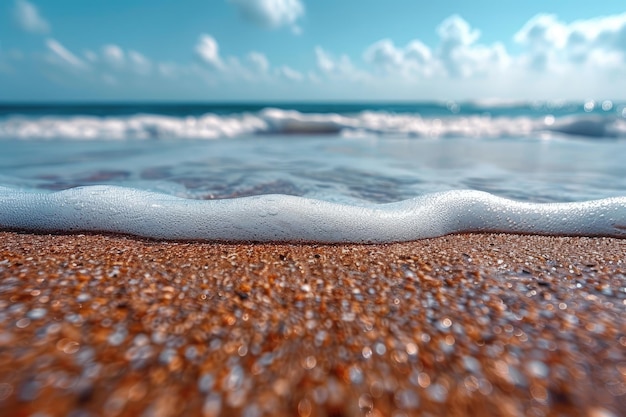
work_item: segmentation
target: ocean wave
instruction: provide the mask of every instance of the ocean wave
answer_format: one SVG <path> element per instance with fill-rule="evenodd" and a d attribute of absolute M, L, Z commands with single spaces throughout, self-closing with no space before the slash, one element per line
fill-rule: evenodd
<path fill-rule="evenodd" d="M 0 139 L 72 139 L 76 140 L 107 139 L 115 140 L 172 138 L 191 139 L 211 139 L 262 134 L 289 135 L 333 135 L 350 136 L 386 135 L 405 137 L 478 137 L 486 138 L 564 135 L 599 138 L 626 138 L 626 119 L 612 115 L 570 115 L 556 118 L 552 116 L 519 116 L 463 115 L 440 117 L 424 117 L 414 113 L 391 113 L 379 111 L 364 111 L 354 114 L 324 113 L 304 113 L 294 110 L 267 108 L 255 113 L 245 113 L 225 115 L 210 114 L 182 117 L 148 114 L 103 117 L 91 116 L 8 116 L 0 119 Z"/>
<path fill-rule="evenodd" d="M 0 186 L 0 229 L 46 232 L 112 232 L 159 239 L 226 241 L 269 241 L 378 243 L 414 240 L 464 232 L 496 232 L 553 235 L 573 235 L 626 237 L 626 197 L 612 198 L 584 202 L 539 204 L 519 202 L 498 197 L 484 192 L 465 190 L 435 193 L 394 203 L 382 204 L 354 205 L 283 195 L 265 195 L 222 200 L 192 200 L 142 190 L 112 186 L 88 186 L 50 193 L 18 190 Z"/>

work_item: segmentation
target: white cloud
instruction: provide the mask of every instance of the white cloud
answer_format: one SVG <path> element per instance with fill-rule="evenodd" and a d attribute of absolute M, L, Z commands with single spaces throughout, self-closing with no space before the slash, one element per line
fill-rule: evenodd
<path fill-rule="evenodd" d="M 253 51 L 248 54 L 247 58 L 254 70 L 258 73 L 266 73 L 269 69 L 270 65 L 267 57 L 263 54 L 259 52 Z"/>
<path fill-rule="evenodd" d="M 405 60 L 414 62 L 418 65 L 423 66 L 427 66 L 431 62 L 433 57 L 430 48 L 420 41 L 418 40 L 412 40 L 406 47 L 404 51 L 404 56 Z"/>
<path fill-rule="evenodd" d="M 364 80 L 367 76 L 364 72 L 356 68 L 348 56 L 344 54 L 337 59 L 321 47 L 317 46 L 315 50 L 317 66 L 321 73 L 328 77 L 352 81 Z M 319 80 L 315 79 L 313 80 L 316 82 Z"/>
<path fill-rule="evenodd" d="M 541 73 L 573 73 L 581 69 L 580 65 L 585 63 L 585 68 L 605 71 L 616 68 L 626 62 L 626 14 L 577 21 L 569 24 L 562 22 L 554 15 L 539 15 L 528 21 L 514 36 L 514 40 L 524 48 L 522 53 L 515 56 L 510 55 L 503 43 L 483 44 L 479 42 L 480 32 L 458 15 L 452 15 L 435 28 L 440 41 L 430 47 L 417 38 L 404 46 L 398 46 L 390 39 L 383 39 L 367 47 L 363 55 L 364 62 L 369 65 L 371 70 L 391 78 L 418 81 L 426 78 L 453 79 L 488 78 L 494 75 L 504 79 L 512 72 L 522 73 L 524 67 L 530 67 Z M 317 65 L 323 73 L 334 70 L 335 62 L 326 54 L 316 49 Z"/>
<path fill-rule="evenodd" d="M 84 52 L 85 58 L 92 63 L 103 62 L 107 65 L 109 69 L 113 69 L 119 71 L 131 71 L 140 75 L 147 75 L 151 73 L 153 65 L 150 59 L 135 50 L 125 50 L 120 46 L 113 44 L 107 44 L 102 47 L 100 56 L 89 49 Z"/>
<path fill-rule="evenodd" d="M 315 52 L 317 60 L 317 65 L 320 70 L 325 73 L 329 73 L 333 72 L 335 68 L 335 64 L 327 52 L 322 49 L 322 48 L 318 46 L 315 48 Z"/>
<path fill-rule="evenodd" d="M 431 49 L 419 40 L 413 40 L 404 48 L 396 47 L 392 41 L 388 39 L 384 39 L 375 43 L 366 49 L 363 55 L 364 61 L 374 67 L 374 69 L 380 73 L 396 77 L 397 76 L 407 79 L 412 79 L 430 76 L 438 65 L 433 56 Z"/>
<path fill-rule="evenodd" d="M 120 46 L 113 44 L 109 44 L 102 46 L 99 54 L 89 49 L 83 51 L 81 57 L 77 56 L 55 39 L 47 39 L 46 45 L 50 53 L 48 56 L 48 61 L 57 65 L 62 65 L 67 69 L 72 69 L 89 70 L 89 74 L 88 78 L 91 80 L 101 80 L 110 85 L 118 84 L 130 78 L 126 77 L 131 74 L 135 74 L 141 76 L 146 76 L 152 73 L 154 65 L 151 60 L 139 52 L 134 50 L 125 50 Z M 164 71 L 159 70 L 159 74 L 164 75 Z"/>
<path fill-rule="evenodd" d="M 303 74 L 293 69 L 288 66 L 283 66 L 279 68 L 278 67 L 277 72 L 278 74 L 291 81 L 302 81 L 304 78 Z"/>
<path fill-rule="evenodd" d="M 50 59 L 55 63 L 64 65 L 74 69 L 83 70 L 89 69 L 88 68 L 87 64 L 71 52 L 60 43 L 54 39 L 50 38 L 46 40 L 46 45 L 48 49 L 51 53 Z"/>
<path fill-rule="evenodd" d="M 196 43 L 195 51 L 198 57 L 206 64 L 210 67 L 214 69 L 221 70 L 224 68 L 224 64 L 219 54 L 219 47 L 216 40 L 211 36 L 206 34 L 202 34 L 199 39 L 197 45 Z"/>
<path fill-rule="evenodd" d="M 241 15 L 246 19 L 266 29 L 274 29 L 285 26 L 289 26 L 295 34 L 301 33 L 301 29 L 297 25 L 297 21 L 304 16 L 305 12 L 304 6 L 300 0 L 230 0 L 238 9 Z"/>
<path fill-rule="evenodd" d="M 363 55 L 364 61 L 372 66 L 377 71 L 381 73 L 410 80 L 420 79 L 446 75 L 453 78 L 467 78 L 501 70 L 509 64 L 510 59 L 504 45 L 497 43 L 493 45 L 484 45 L 476 43 L 480 35 L 479 31 L 472 28 L 467 22 L 457 15 L 453 15 L 442 22 L 436 29 L 440 39 L 439 43 L 434 50 L 418 39 L 412 40 L 404 47 L 398 47 L 389 39 L 383 39 L 373 44 L 366 49 Z"/>
<path fill-rule="evenodd" d="M 436 29 L 437 33 L 442 40 L 441 45 L 441 49 L 453 49 L 460 46 L 473 44 L 480 36 L 480 30 L 472 29 L 470 26 L 463 18 L 457 15 L 452 15 L 444 20 Z"/>
<path fill-rule="evenodd" d="M 527 49 L 521 60 L 525 66 L 540 72 L 547 71 L 562 73 L 572 70 L 574 66 L 615 68 L 626 63 L 626 13 L 616 15 L 600 17 L 566 23 L 560 20 L 555 15 L 539 14 L 527 22 L 514 36 L 514 40 Z"/>
<path fill-rule="evenodd" d="M 40 15 L 36 6 L 25 0 L 17 0 L 15 4 L 14 13 L 14 17 L 16 21 L 23 30 L 33 33 L 48 33 L 50 30 L 50 24 Z"/>
<path fill-rule="evenodd" d="M 214 83 L 217 79 L 225 81 L 235 81 L 239 80 L 252 81 L 258 81 L 262 79 L 268 79 L 270 66 L 269 61 L 265 55 L 257 51 L 250 51 L 243 59 L 233 56 L 221 56 L 218 43 L 212 36 L 202 33 L 195 47 L 195 53 L 205 66 L 212 70 L 215 70 L 209 79 Z"/>
<path fill-rule="evenodd" d="M 129 60 L 132 70 L 141 75 L 146 75 L 150 73 L 152 69 L 152 62 L 142 54 L 131 49 L 128 53 Z"/>
<path fill-rule="evenodd" d="M 121 47 L 113 44 L 109 44 L 102 47 L 102 56 L 105 62 L 106 62 L 111 66 L 117 69 L 121 69 L 125 64 L 125 54 Z"/>
<path fill-rule="evenodd" d="M 389 39 L 384 39 L 375 43 L 366 49 L 364 56 L 365 61 L 377 67 L 386 71 L 393 72 L 397 70 L 402 65 L 404 57 L 403 51 L 395 46 L 393 42 Z"/>
<path fill-rule="evenodd" d="M 524 25 L 514 36 L 514 40 L 519 43 L 535 48 L 540 48 L 540 49 L 556 47 L 563 47 L 567 40 L 567 28 L 559 21 L 555 15 L 541 14 L 535 16 L 528 21 Z"/>
<path fill-rule="evenodd" d="M 91 50 L 85 50 L 83 53 L 83 55 L 87 61 L 94 63 L 98 61 L 98 59 L 99 59 L 97 54 Z"/>
<path fill-rule="evenodd" d="M 484 75 L 490 72 L 497 72 L 508 66 L 510 60 L 507 52 L 503 44 L 499 43 L 488 45 L 474 44 L 480 36 L 480 31 L 473 29 L 464 19 L 457 15 L 453 15 L 442 22 L 437 28 L 437 32 L 440 38 L 440 42 L 437 52 L 438 58 L 450 76 L 466 78 L 476 75 Z"/>
<path fill-rule="evenodd" d="M 414 39 L 405 44 L 397 44 L 391 39 L 383 39 L 365 47 L 361 57 L 355 57 L 318 46 L 313 49 L 312 64 L 309 68 L 290 62 L 270 62 L 267 56 L 258 50 L 235 56 L 226 55 L 217 40 L 209 34 L 201 34 L 192 48 L 198 59 L 194 62 L 155 62 L 137 51 L 110 43 L 99 49 L 88 49 L 76 55 L 55 39 L 47 39 L 45 60 L 76 75 L 80 69 L 85 80 L 129 85 L 140 76 L 153 75 L 172 83 L 197 83 L 201 81 L 209 88 L 227 90 L 229 84 L 236 91 L 264 91 L 271 95 L 281 81 L 289 86 L 286 90 L 304 97 L 343 97 L 431 98 L 443 95 L 452 98 L 575 98 L 617 94 L 626 90 L 626 13 L 617 15 L 567 22 L 554 15 L 538 15 L 531 19 L 515 33 L 511 31 L 511 40 L 515 42 L 517 52 L 513 54 L 500 42 L 487 44 L 481 41 L 481 32 L 459 16 L 450 16 L 432 30 L 438 36 L 434 42 L 427 44 L 420 39 Z M 0 57 L 1 71 L 8 71 L 16 65 L 6 54 Z M 276 23 L 267 23 L 267 27 L 294 25 L 298 18 Z M 229 0 L 240 5 L 247 3 L 242 0 Z M 258 8 L 267 3 L 257 2 Z"/>
<path fill-rule="evenodd" d="M 430 88 L 435 85 L 449 89 L 454 84 L 458 91 L 475 91 L 474 95 L 494 94 L 504 96 L 511 94 L 526 97 L 534 94 L 542 97 L 560 94 L 571 97 L 575 90 L 581 95 L 594 95 L 601 91 L 611 91 L 610 85 L 625 85 L 623 73 L 626 63 L 626 13 L 566 23 L 554 15 L 541 14 L 531 19 L 512 37 L 521 47 L 521 52 L 512 56 L 501 41 L 491 44 L 480 43 L 480 32 L 459 16 L 454 15 L 444 20 L 435 30 L 440 40 L 431 47 L 416 39 L 403 47 L 395 45 L 391 39 L 384 39 L 369 46 L 362 55 L 371 70 L 383 75 L 378 80 L 376 86 L 391 85 L 400 80 Z M 319 68 L 332 68 L 332 63 L 316 51 Z M 420 84 L 426 78 L 430 82 Z M 528 68 L 535 70 L 529 73 Z"/>

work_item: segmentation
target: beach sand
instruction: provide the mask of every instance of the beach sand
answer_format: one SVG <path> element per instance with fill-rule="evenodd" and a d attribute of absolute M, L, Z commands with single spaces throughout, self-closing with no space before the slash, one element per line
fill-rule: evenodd
<path fill-rule="evenodd" d="M 42 235 L 0 232 L 0 416 L 216 416 L 220 415 L 269 416 L 471 416 L 626 416 L 626 239 L 467 234 L 390 245 L 229 244 L 161 242 L 118 236 L 86 235 Z"/>

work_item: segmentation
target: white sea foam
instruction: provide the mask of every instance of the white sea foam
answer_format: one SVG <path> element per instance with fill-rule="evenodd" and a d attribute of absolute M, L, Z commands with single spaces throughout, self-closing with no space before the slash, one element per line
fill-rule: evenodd
<path fill-rule="evenodd" d="M 91 186 L 50 193 L 0 188 L 0 228 L 45 232 L 113 232 L 160 239 L 185 239 L 219 241 L 273 241 L 332 242 L 382 242 L 407 241 L 463 232 L 500 232 L 554 235 L 592 235 L 626 237 L 626 196 L 585 202 L 540 204 L 518 202 L 497 197 L 487 193 L 467 190 L 436 193 L 391 204 L 351 205 L 284 195 L 268 195 L 222 200 L 192 200 L 134 189 L 110 186 Z"/>
<path fill-rule="evenodd" d="M 340 134 L 346 136 L 372 135 L 394 135 L 414 137 L 524 137 L 547 133 L 594 137 L 626 137 L 626 119 L 619 117 L 584 115 L 555 118 L 551 116 L 534 117 L 522 116 L 494 117 L 487 115 L 460 115 L 445 117 L 423 117 L 417 114 L 367 111 L 351 115 L 327 113 L 312 114 L 289 110 L 268 108 L 256 113 L 244 113 L 225 116 L 212 114 L 182 117 L 142 114 L 127 116 L 96 117 L 92 116 L 57 116 L 35 117 L 11 116 L 0 120 L 0 139 L 145 139 L 164 138 L 209 139 L 254 134 Z"/>

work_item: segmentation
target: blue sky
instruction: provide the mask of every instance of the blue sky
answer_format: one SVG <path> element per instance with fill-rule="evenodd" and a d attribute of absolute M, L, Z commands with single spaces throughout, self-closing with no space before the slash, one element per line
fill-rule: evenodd
<path fill-rule="evenodd" d="M 494 1 L 490 0 L 421 2 L 414 0 L 296 0 L 5 0 L 0 3 L 0 101 L 111 100 L 293 101 L 322 100 L 602 99 L 626 100 L 626 7 L 622 1 Z"/>

